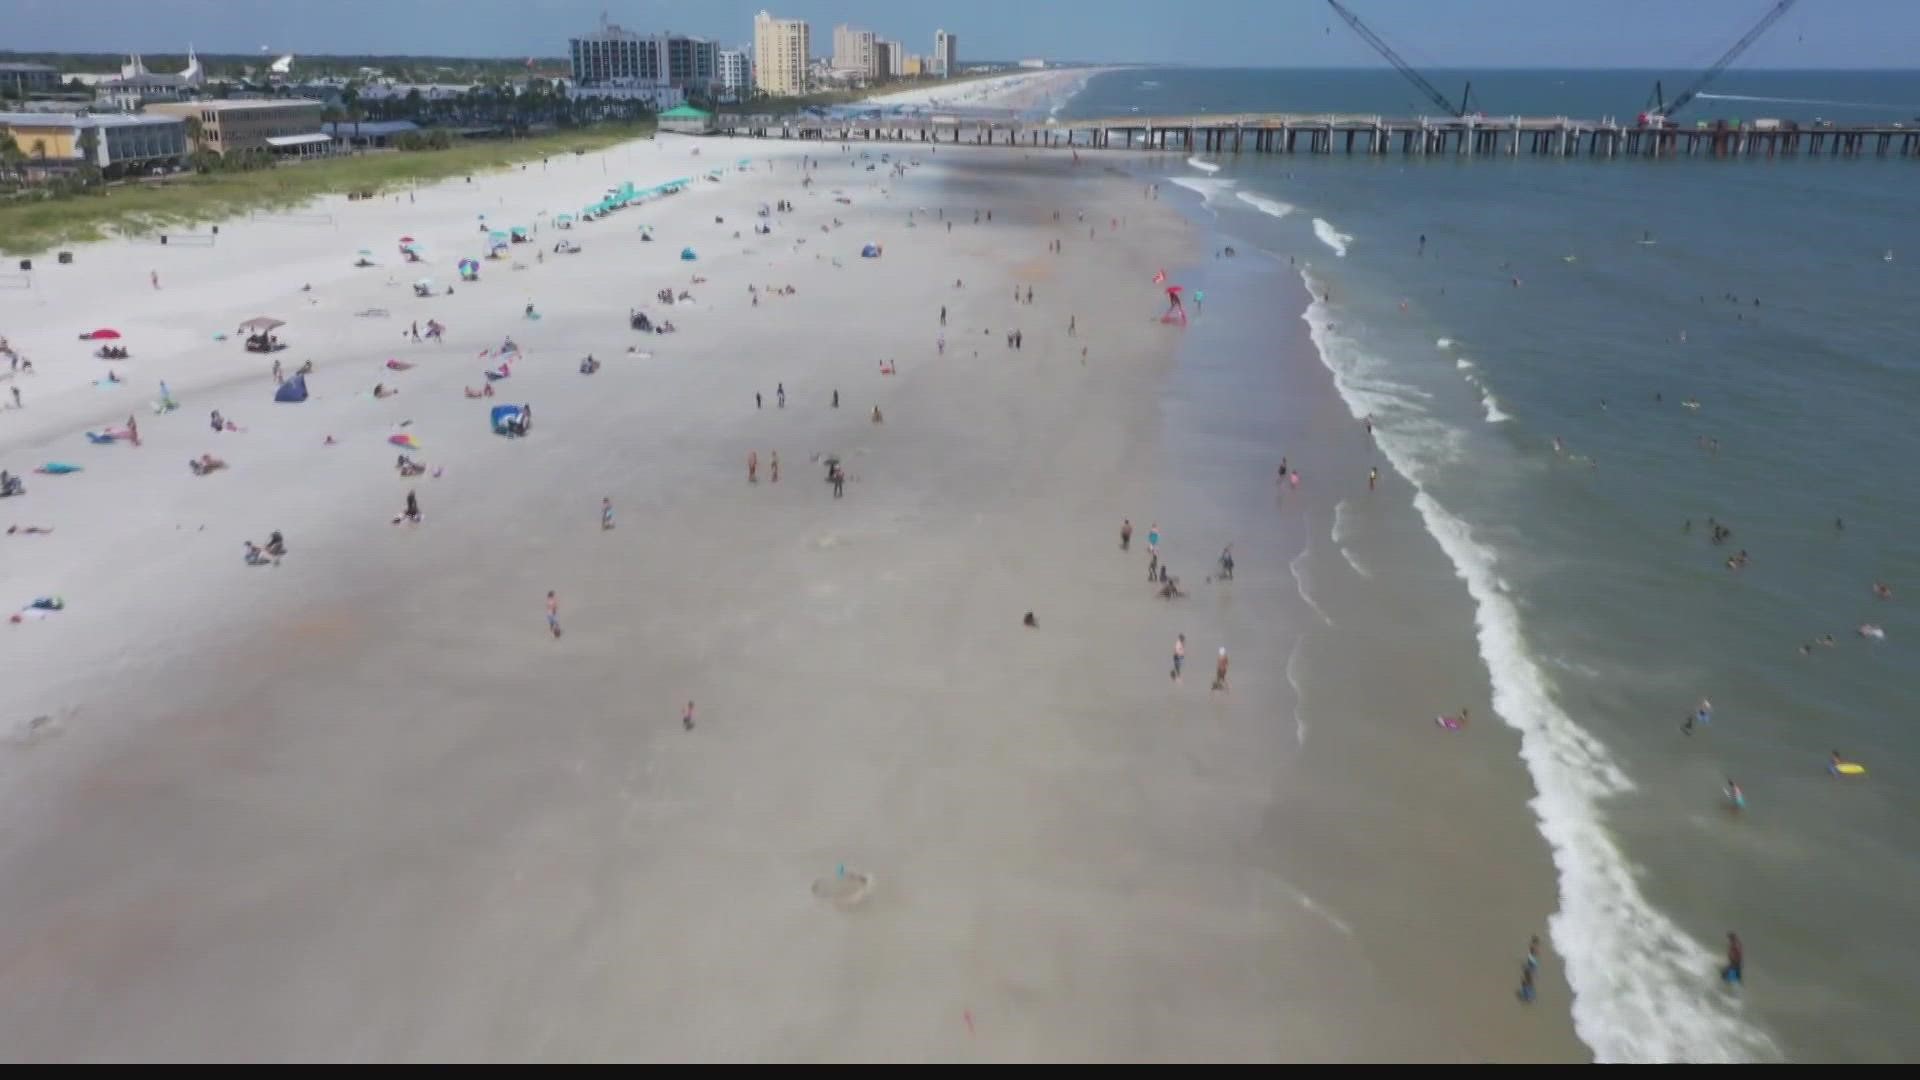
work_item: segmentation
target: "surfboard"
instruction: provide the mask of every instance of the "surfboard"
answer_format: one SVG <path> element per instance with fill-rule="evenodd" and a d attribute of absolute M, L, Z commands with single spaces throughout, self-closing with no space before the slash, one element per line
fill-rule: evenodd
<path fill-rule="evenodd" d="M 1435 723 L 1444 729 L 1452 731 L 1460 730 L 1462 724 L 1459 718 L 1451 716 L 1436 716 Z"/>
<path fill-rule="evenodd" d="M 1862 764 L 1851 762 L 1843 762 L 1834 766 L 1835 771 L 1842 775 L 1865 775 L 1866 769 Z"/>

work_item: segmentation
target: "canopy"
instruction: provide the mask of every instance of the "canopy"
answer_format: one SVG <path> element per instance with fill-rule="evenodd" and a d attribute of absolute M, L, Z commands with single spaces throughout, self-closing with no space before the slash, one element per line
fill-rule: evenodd
<path fill-rule="evenodd" d="M 237 329 L 238 332 L 257 332 L 262 333 L 271 331 L 285 325 L 284 321 L 269 317 L 259 316 L 241 323 Z"/>
<path fill-rule="evenodd" d="M 430 278 L 422 278 L 413 283 L 417 287 L 423 287 L 431 289 L 435 282 Z"/>
<path fill-rule="evenodd" d="M 275 394 L 275 401 L 282 403 L 295 403 L 304 402 L 309 396 L 303 375 L 296 374 L 280 385 Z"/>
<path fill-rule="evenodd" d="M 570 222 L 574 220 L 574 215 L 567 213 L 561 213 L 555 217 L 555 222 Z"/>
<path fill-rule="evenodd" d="M 95 340 L 117 340 L 121 338 L 121 334 L 117 330 L 110 328 L 98 328 L 83 336 L 88 339 Z"/>
<path fill-rule="evenodd" d="M 868 243 L 861 249 L 861 256 L 864 258 L 875 258 L 879 257 L 881 253 L 879 247 L 873 243 Z"/>
<path fill-rule="evenodd" d="M 369 249 L 364 247 L 357 250 L 356 254 L 363 256 L 370 256 L 374 253 Z"/>
<path fill-rule="evenodd" d="M 528 233 L 528 229 L 523 226 L 512 226 L 511 233 L 516 236 L 526 236 Z"/>
<path fill-rule="evenodd" d="M 508 233 L 500 230 L 494 230 L 489 233 L 489 240 L 504 240 L 508 238 Z"/>

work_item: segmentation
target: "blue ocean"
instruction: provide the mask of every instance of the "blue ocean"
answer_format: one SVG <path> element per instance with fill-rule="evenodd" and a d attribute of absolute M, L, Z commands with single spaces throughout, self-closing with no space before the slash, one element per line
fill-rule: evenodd
<path fill-rule="evenodd" d="M 1920 735 L 1913 713 L 1920 590 L 1920 491 L 1904 469 L 1920 459 L 1920 353 L 1914 346 L 1913 301 L 1920 293 L 1920 160 L 1887 158 L 1726 161 L 1248 155 L 1164 160 L 1163 184 L 1186 188 L 1220 230 L 1295 266 L 1315 299 L 1305 315 L 1324 364 L 1355 418 L 1372 416 L 1381 454 L 1415 488 L 1414 507 L 1475 602 L 1475 635 L 1500 720 L 1516 729 L 1537 796 L 1527 807 L 1552 850 L 1561 900 L 1550 931 L 1574 994 L 1575 1029 L 1599 1059 L 1901 1060 L 1920 1054 L 1920 947 L 1910 930 L 1920 919 Z M 1394 72 L 1137 69 L 1100 75 L 1057 111 L 1058 119 L 1256 111 L 1434 113 Z M 1920 124 L 1920 74 L 1884 72 L 1731 72 L 1681 117 Z M 1428 73 L 1452 94 L 1471 77 L 1476 105 L 1488 113 L 1633 118 L 1660 72 Z M 1711 977 L 1728 928 L 1747 942 L 1748 982 L 1733 994 Z M 1861 776 L 1830 773 L 1834 757 L 1865 767 Z M 1745 810 L 1731 809 L 1727 785 L 1738 784 Z"/>

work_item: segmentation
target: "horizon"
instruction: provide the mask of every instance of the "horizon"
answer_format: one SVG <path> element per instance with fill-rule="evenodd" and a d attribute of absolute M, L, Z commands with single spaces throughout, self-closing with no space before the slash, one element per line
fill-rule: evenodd
<path fill-rule="evenodd" d="M 1178 33 L 1170 34 L 1162 7 L 1075 0 L 1035 6 L 1011 0 L 978 0 L 962 12 L 928 0 L 711 0 L 683 6 L 638 0 L 546 0 L 534 6 L 511 0 L 338 0 L 324 11 L 289 0 L 253 0 L 244 16 L 208 0 L 10 0 L 9 36 L 16 51 L 112 55 L 148 49 L 100 37 L 103 24 L 172 56 L 193 44 L 214 57 L 272 54 L 564 60 L 567 38 L 592 31 L 602 16 L 631 30 L 686 33 L 736 48 L 750 41 L 752 15 L 763 7 L 814 26 L 816 46 L 823 54 L 840 22 L 871 29 L 917 53 L 929 51 L 936 27 L 958 36 L 962 63 L 1008 62 L 1038 56 L 1068 64 L 1312 70 L 1386 67 L 1372 49 L 1318 0 L 1196 0 L 1182 8 Z M 1354 0 L 1358 15 L 1418 69 L 1441 71 L 1703 70 L 1760 20 L 1772 0 L 1700 0 L 1677 7 L 1660 0 L 1619 0 L 1602 6 L 1576 0 Z M 1736 71 L 1913 71 L 1906 42 L 1920 39 L 1920 7 L 1905 0 L 1852 0 L 1843 11 L 1803 3 L 1761 36 Z M 1523 66 L 1504 62 L 1515 55 L 1534 59 Z"/>

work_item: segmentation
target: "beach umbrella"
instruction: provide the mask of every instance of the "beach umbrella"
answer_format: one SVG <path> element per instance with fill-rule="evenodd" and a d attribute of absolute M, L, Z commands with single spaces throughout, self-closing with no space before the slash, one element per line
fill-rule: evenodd
<path fill-rule="evenodd" d="M 408 449 L 419 450 L 420 444 L 412 434 L 402 433 L 389 436 L 387 441 L 393 445 Z"/>
<path fill-rule="evenodd" d="M 508 239 L 508 235 L 505 231 L 494 230 L 489 233 L 488 239 L 491 241 L 503 241 Z"/>
<path fill-rule="evenodd" d="M 373 253 L 371 249 L 365 248 L 357 249 L 357 254 L 363 256 L 371 256 Z"/>
<path fill-rule="evenodd" d="M 402 244 L 410 244 L 414 242 L 415 238 L 409 235 L 400 237 L 398 242 Z"/>
<path fill-rule="evenodd" d="M 84 336 L 91 340 L 118 340 L 122 336 L 117 330 L 110 328 L 98 328 Z"/>
<path fill-rule="evenodd" d="M 423 278 L 418 280 L 413 284 L 417 287 L 423 287 L 429 289 L 433 287 L 434 283 L 431 278 Z"/>
<path fill-rule="evenodd" d="M 271 331 L 285 325 L 284 321 L 269 317 L 261 316 L 245 321 L 238 326 L 237 332 L 262 333 Z"/>

